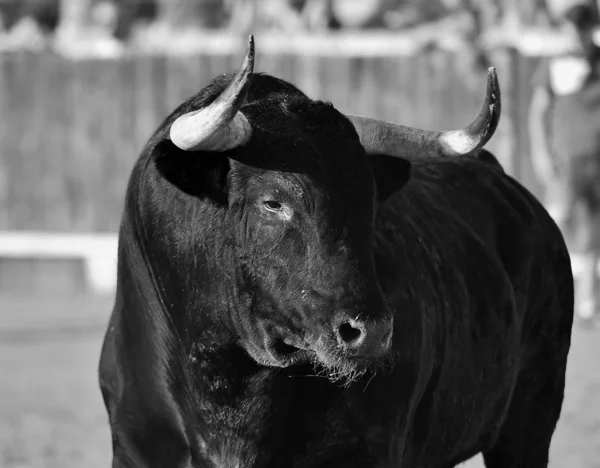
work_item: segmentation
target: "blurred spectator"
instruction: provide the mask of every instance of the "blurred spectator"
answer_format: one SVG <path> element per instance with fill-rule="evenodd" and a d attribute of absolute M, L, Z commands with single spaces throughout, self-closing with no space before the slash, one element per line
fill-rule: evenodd
<path fill-rule="evenodd" d="M 362 29 L 376 27 L 384 27 L 383 19 L 389 9 L 394 7 L 399 2 L 392 0 L 381 0 L 359 1 L 353 0 L 349 1 L 345 0 L 332 0 L 331 5 L 331 13 L 339 25 L 343 29 Z"/>
<path fill-rule="evenodd" d="M 163 21 L 168 24 L 173 28 L 182 28 L 195 27 L 203 29 L 220 27 L 223 23 L 224 17 L 224 9 L 223 0 L 156 0 L 157 6 L 157 21 Z"/>
<path fill-rule="evenodd" d="M 290 32 L 305 30 L 304 24 L 301 17 L 298 3 L 293 0 L 226 0 L 226 6 L 230 13 L 229 29 L 244 34 L 254 31 L 268 29 Z"/>
<path fill-rule="evenodd" d="M 306 25 L 309 30 L 318 31 L 327 30 L 337 25 L 334 22 L 332 11 L 332 2 L 329 0 L 307 0 L 304 4 L 302 14 Z"/>
<path fill-rule="evenodd" d="M 530 111 L 530 123 L 532 160 L 538 179 L 546 185 L 549 203 L 574 255 L 581 256 L 580 260 L 583 270 L 578 286 L 576 311 L 579 318 L 589 320 L 599 309 L 597 267 L 600 256 L 600 48 L 593 43 L 593 32 L 598 23 L 597 11 L 594 5 L 582 3 L 569 8 L 565 13 L 563 27 L 571 38 L 571 47 L 568 53 L 543 59 L 534 77 L 534 91 Z"/>
<path fill-rule="evenodd" d="M 21 50 L 40 51 L 46 49 L 50 37 L 57 27 L 59 20 L 59 0 L 2 0 L 0 4 L 0 12 L 3 28 L 5 32 L 0 40 L 0 50 Z"/>
<path fill-rule="evenodd" d="M 108 0 L 35 0 L 13 1 L 0 1 L 0 10 L 5 31 L 0 38 L 0 50 L 21 50 L 40 51 L 51 48 L 59 54 L 73 58 L 95 56 L 113 57 L 121 55 L 123 48 L 122 44 L 114 38 L 114 33 L 117 17 L 114 3 Z"/>
<path fill-rule="evenodd" d="M 17 24 L 24 19 L 31 19 L 35 21 L 44 33 L 53 32 L 57 26 L 59 21 L 59 8 L 60 0 L 2 0 L 0 3 L 0 13 L 2 16 L 4 28 L 8 30 L 12 29 Z"/>
<path fill-rule="evenodd" d="M 154 17 L 149 21 L 130 25 L 129 42 L 134 50 L 149 52 L 173 54 L 186 54 L 194 51 L 194 49 L 208 40 L 206 30 L 214 30 L 222 27 L 226 24 L 227 14 L 224 0 L 155 0 L 156 8 Z M 213 39 L 217 42 L 219 36 L 215 35 Z"/>
<path fill-rule="evenodd" d="M 230 15 L 229 30 L 244 33 L 266 29 L 290 32 L 297 32 L 311 30 L 326 30 L 338 25 L 334 20 L 333 13 L 334 0 L 225 0 L 226 8 Z"/>
<path fill-rule="evenodd" d="M 20 19 L 11 29 L 9 33 L 4 33 L 0 35 L 0 51 L 22 51 L 41 52 L 46 48 L 49 41 L 47 33 L 41 28 L 36 20 L 28 16 Z"/>
<path fill-rule="evenodd" d="M 130 38 L 135 23 L 149 23 L 156 19 L 158 8 L 155 0 L 113 0 L 112 2 L 116 9 L 116 22 L 114 32 L 115 37 L 121 40 L 125 40 Z"/>
<path fill-rule="evenodd" d="M 108 0 L 99 1 L 87 0 L 60 0 L 60 21 L 56 30 L 53 45 L 56 52 L 64 56 L 72 58 L 85 58 L 90 56 L 106 58 L 113 58 L 121 56 L 124 52 L 124 45 L 114 37 L 114 32 L 117 22 L 117 13 L 114 3 Z"/>

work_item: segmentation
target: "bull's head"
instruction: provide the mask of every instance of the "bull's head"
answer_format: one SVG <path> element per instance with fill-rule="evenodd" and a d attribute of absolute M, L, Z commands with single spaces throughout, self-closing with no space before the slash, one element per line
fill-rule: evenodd
<path fill-rule="evenodd" d="M 345 116 L 326 103 L 311 100 L 288 83 L 267 76 L 253 75 L 254 48 L 252 38 L 243 64 L 230 83 L 193 110 L 180 109 L 167 122 L 171 138 L 165 140 L 172 148 L 156 158 L 164 176 L 203 206 L 213 206 L 181 217 L 193 230 L 193 223 L 204 223 L 204 238 L 193 240 L 222 258 L 222 264 L 202 267 L 214 272 L 201 278 L 224 297 L 236 297 L 225 314 L 233 316 L 230 322 L 219 316 L 210 320 L 232 330 L 239 344 L 260 364 L 283 367 L 311 360 L 346 377 L 388 354 L 393 338 L 393 315 L 382 292 L 374 258 L 374 222 L 377 205 L 408 182 L 412 165 L 405 157 L 428 155 L 441 157 L 468 154 L 482 147 L 494 133 L 499 117 L 499 89 L 494 69 L 490 69 L 486 101 L 477 119 L 462 130 L 443 132 L 423 131 L 359 116 Z M 202 295 L 208 306 L 195 305 L 196 309 L 216 314 L 223 305 L 207 293 Z M 187 161 L 187 169 L 174 168 L 176 158 Z M 207 254 L 198 254 L 195 264 L 204 262 Z M 180 238 L 173 243 L 186 244 Z"/>

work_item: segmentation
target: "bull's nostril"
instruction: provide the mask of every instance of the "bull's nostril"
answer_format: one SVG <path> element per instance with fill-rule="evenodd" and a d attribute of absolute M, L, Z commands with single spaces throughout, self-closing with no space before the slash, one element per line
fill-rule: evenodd
<path fill-rule="evenodd" d="M 353 327 L 350 323 L 346 322 L 339 326 L 338 332 L 343 342 L 350 344 L 354 342 L 359 338 L 361 334 L 361 330 Z"/>

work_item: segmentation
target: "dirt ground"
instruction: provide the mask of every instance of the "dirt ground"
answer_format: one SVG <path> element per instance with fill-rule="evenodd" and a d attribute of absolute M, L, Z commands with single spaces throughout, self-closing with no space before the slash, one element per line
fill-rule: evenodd
<path fill-rule="evenodd" d="M 96 371 L 103 330 L 111 304 L 110 298 L 37 298 L 33 299 L 0 297 L 0 468 L 108 468 L 111 462 L 110 438 L 106 416 L 97 384 Z M 583 330 L 575 327 L 570 358 L 565 406 L 553 443 L 551 457 L 551 468 L 600 468 L 600 330 Z M 483 466 L 479 456 L 466 464 L 464 468 L 479 468 Z"/>

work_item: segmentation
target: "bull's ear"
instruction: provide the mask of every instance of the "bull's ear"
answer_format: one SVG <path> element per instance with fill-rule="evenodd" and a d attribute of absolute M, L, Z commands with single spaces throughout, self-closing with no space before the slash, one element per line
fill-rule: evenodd
<path fill-rule="evenodd" d="M 165 179 L 185 193 L 203 199 L 222 205 L 228 205 L 228 192 L 227 177 L 230 167 L 229 160 L 223 152 L 184 151 L 175 146 L 170 140 L 164 140 L 157 144 L 152 152 L 158 169 Z"/>
<path fill-rule="evenodd" d="M 412 164 L 409 160 L 397 157 L 394 157 L 382 154 L 371 154 L 369 158 L 376 183 L 378 199 L 382 202 L 394 193 L 404 187 L 411 177 Z"/>

